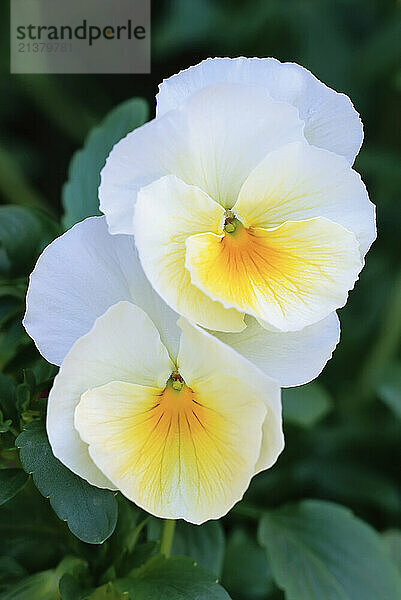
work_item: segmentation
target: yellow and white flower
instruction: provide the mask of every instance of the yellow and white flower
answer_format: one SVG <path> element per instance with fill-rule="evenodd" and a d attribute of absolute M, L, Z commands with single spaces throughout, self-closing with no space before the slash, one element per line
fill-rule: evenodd
<path fill-rule="evenodd" d="M 46 357 L 61 366 L 49 396 L 47 420 L 47 431 L 54 454 L 70 469 L 96 486 L 117 490 L 152 514 L 166 518 L 182 518 L 195 523 L 222 516 L 241 498 L 254 474 L 273 465 L 283 448 L 279 384 L 222 341 L 182 318 L 176 323 L 177 316 L 154 293 L 143 274 L 129 237 L 109 235 L 103 218 L 90 218 L 56 240 L 44 251 L 31 277 L 24 325 Z"/>
<path fill-rule="evenodd" d="M 133 132 L 115 146 L 102 173 L 100 191 L 101 209 L 105 213 L 111 233 L 133 234 L 145 273 L 155 290 L 178 313 L 210 330 L 239 333 L 246 328 L 245 315 L 252 315 L 264 327 L 273 331 L 294 332 L 316 324 L 344 305 L 363 265 L 364 257 L 376 235 L 374 210 L 360 177 L 350 166 L 362 142 L 362 123 L 348 98 L 327 88 L 304 69 L 294 64 L 282 64 L 272 59 L 242 59 L 208 60 L 165 81 L 160 88 L 157 118 Z"/>

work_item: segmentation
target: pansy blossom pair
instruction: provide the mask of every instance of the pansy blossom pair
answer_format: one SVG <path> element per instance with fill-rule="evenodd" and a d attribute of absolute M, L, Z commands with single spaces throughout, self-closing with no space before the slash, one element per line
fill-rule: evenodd
<path fill-rule="evenodd" d="M 195 524 L 224 515 L 242 496 L 254 474 L 273 465 L 284 446 L 281 419 L 280 387 L 304 384 L 318 375 L 339 341 L 339 325 L 335 310 L 344 305 L 362 267 L 365 255 L 375 237 L 375 215 L 362 181 L 351 165 L 362 143 L 362 125 L 348 98 L 326 87 L 302 67 L 269 59 L 210 59 L 163 82 L 157 97 L 157 117 L 116 144 L 102 172 L 99 198 L 104 217 L 90 217 L 53 242 L 40 257 L 30 281 L 24 325 L 45 358 L 61 367 L 49 397 L 47 428 L 54 454 L 70 469 L 94 485 L 118 490 L 150 513 L 166 518 L 183 518 Z"/>

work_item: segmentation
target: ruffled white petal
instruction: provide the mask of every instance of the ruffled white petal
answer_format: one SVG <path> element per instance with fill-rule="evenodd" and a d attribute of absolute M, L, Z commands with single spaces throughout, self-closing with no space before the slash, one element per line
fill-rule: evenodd
<path fill-rule="evenodd" d="M 90 330 L 96 319 L 114 304 L 122 300 L 128 300 L 141 307 L 152 319 L 171 355 L 175 355 L 178 347 L 179 331 L 176 325 L 177 316 L 158 296 L 151 287 L 144 274 L 136 253 L 133 239 L 124 235 L 113 236 L 109 234 L 104 217 L 92 217 L 77 225 L 50 244 L 41 255 L 31 276 L 27 296 L 27 308 L 23 323 L 28 333 L 34 340 L 40 352 L 49 362 L 59 365 L 75 341 Z"/>
<path fill-rule="evenodd" d="M 375 216 L 375 207 L 370 201 L 365 187 L 359 175 L 352 169 L 344 158 L 322 149 L 311 146 L 305 142 L 294 142 L 268 154 L 250 174 L 242 187 L 237 201 L 233 209 L 245 225 L 266 228 L 277 226 L 288 220 L 295 221 L 321 216 L 325 217 L 341 225 L 354 233 L 360 243 L 362 258 L 376 237 Z"/>
<path fill-rule="evenodd" d="M 265 373 L 276 380 L 282 388 L 302 385 L 316 378 L 330 359 L 340 337 L 340 322 L 335 312 L 321 321 L 296 332 L 283 332 L 267 330 L 258 323 L 254 318 L 247 316 L 245 320 L 247 327 L 242 332 L 229 334 L 214 331 L 215 336 L 241 354 Z"/>
<path fill-rule="evenodd" d="M 101 210 L 105 213 L 111 233 L 132 233 L 132 220 L 137 194 L 140 188 L 166 174 L 174 174 L 188 184 L 196 185 L 225 207 L 233 206 L 243 182 L 251 170 L 271 150 L 292 141 L 303 139 L 303 122 L 299 119 L 297 110 L 292 106 L 272 100 L 263 88 L 228 83 L 210 87 L 193 95 L 177 109 L 135 130 L 114 147 L 102 172 L 99 193 Z"/>
<path fill-rule="evenodd" d="M 89 390 L 116 380 L 129 383 L 160 388 L 164 386 L 174 367 L 155 327 L 147 315 L 138 307 L 129 302 L 120 302 L 112 307 L 103 315 L 97 319 L 93 328 L 75 343 L 64 360 L 49 396 L 47 416 L 47 430 L 51 446 L 56 457 L 71 470 L 94 485 L 101 487 L 114 487 L 106 476 L 95 465 L 89 455 L 87 446 L 81 439 L 74 426 L 74 413 L 82 395 Z"/>
<path fill-rule="evenodd" d="M 246 58 L 242 57 L 233 59 L 227 58 L 210 58 L 163 81 L 159 88 L 157 99 L 157 117 L 177 108 L 198 90 L 224 82 L 229 82 L 247 85 L 258 85 L 267 91 L 273 99 L 290 103 L 298 109 L 300 117 L 305 123 L 305 137 L 310 143 L 344 156 L 351 165 L 361 146 L 363 138 L 363 129 L 359 116 L 348 97 L 329 88 L 306 69 L 294 63 L 282 63 L 273 58 Z"/>
<path fill-rule="evenodd" d="M 151 121 L 136 129 L 118 142 L 113 148 L 101 172 L 101 182 L 99 188 L 100 209 L 106 216 L 110 234 L 133 234 L 133 214 L 138 191 L 142 187 L 175 170 L 186 150 L 186 132 L 185 115 L 180 111 L 175 111 L 161 119 Z"/>
<path fill-rule="evenodd" d="M 212 231 L 217 233 L 223 230 L 224 209 L 197 187 L 188 185 L 174 176 L 167 176 L 140 190 L 135 213 L 135 239 L 143 268 L 153 287 L 170 306 L 179 313 L 207 328 L 225 331 L 239 331 L 244 328 L 243 315 L 234 309 L 225 309 L 222 304 L 211 299 L 191 283 L 190 275 L 185 267 L 186 239 L 193 234 Z"/>

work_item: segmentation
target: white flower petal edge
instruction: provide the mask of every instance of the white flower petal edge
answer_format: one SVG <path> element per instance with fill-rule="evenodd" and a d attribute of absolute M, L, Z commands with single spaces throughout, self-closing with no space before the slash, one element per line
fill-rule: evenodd
<path fill-rule="evenodd" d="M 254 169 L 243 184 L 233 210 L 246 226 L 269 228 L 279 225 L 288 220 L 298 221 L 321 216 L 341 225 L 348 230 L 354 233 L 360 244 L 361 254 L 363 258 L 376 238 L 375 206 L 370 200 L 365 186 L 359 174 L 352 169 L 344 158 L 326 150 L 314 147 L 305 142 L 294 142 L 269 153 Z"/>
<path fill-rule="evenodd" d="M 302 385 L 311 381 L 319 375 L 330 358 L 340 338 L 340 324 L 337 313 L 333 313 L 321 321 L 299 331 L 285 333 L 281 332 L 268 331 L 259 325 L 255 319 L 249 316 L 245 317 L 246 328 L 243 332 L 230 334 L 218 332 L 212 332 L 217 338 L 230 346 L 271 377 L 280 382 L 281 387 L 290 387 Z"/>
<path fill-rule="evenodd" d="M 104 217 L 92 217 L 78 224 L 53 242 L 44 250 L 30 278 L 24 322 L 25 327 L 44 357 L 51 362 L 60 365 L 73 343 L 91 329 L 97 317 L 101 316 L 109 307 L 121 300 L 128 300 L 139 306 L 149 314 L 171 356 L 177 353 L 180 331 L 176 324 L 178 317 L 156 294 L 144 274 L 134 248 L 132 238 L 122 235 L 109 235 Z M 251 319 L 246 318 L 247 327 L 242 334 L 215 334 L 253 362 L 267 374 L 284 386 L 304 384 L 317 376 L 330 356 L 338 340 L 338 330 L 335 322 L 328 320 L 292 334 L 268 331 Z M 310 357 L 310 361 L 298 360 L 299 352 L 304 356 Z"/>
<path fill-rule="evenodd" d="M 178 108 L 135 130 L 114 146 L 101 173 L 101 183 L 99 188 L 100 208 L 106 216 L 110 233 L 132 233 L 132 220 L 137 194 L 140 188 L 156 180 L 163 175 L 174 174 L 187 184 L 195 185 L 223 206 L 231 206 L 243 182 L 253 168 L 272 150 L 292 141 L 303 140 L 303 123 L 299 118 L 297 110 L 292 105 L 272 100 L 264 88 L 228 83 L 224 83 L 198 91 Z"/>
<path fill-rule="evenodd" d="M 280 389 L 278 385 L 237 353 L 209 334 L 181 319 L 182 333 L 178 355 L 171 361 L 152 323 L 142 310 L 128 302 L 120 302 L 98 318 L 92 330 L 74 344 L 63 363 L 49 398 L 48 434 L 55 455 L 76 473 L 98 486 L 118 489 L 130 499 L 149 512 L 163 518 L 181 518 L 199 524 L 209 519 L 221 517 L 242 497 L 256 471 L 270 467 L 277 459 L 284 445 L 281 423 Z M 179 372 L 180 379 L 170 379 Z"/>
<path fill-rule="evenodd" d="M 305 123 L 305 137 L 312 144 L 329 150 L 345 157 L 351 165 L 360 149 L 363 139 L 363 129 L 361 121 L 349 98 L 345 94 L 339 93 L 328 87 L 305 68 L 294 63 L 283 63 L 273 58 L 209 58 L 163 81 L 159 88 L 157 99 L 157 118 L 176 108 L 199 90 L 218 83 L 229 82 L 262 86 L 274 99 L 293 104 L 299 111 L 300 117 Z"/>
<path fill-rule="evenodd" d="M 82 395 L 89 390 L 116 380 L 124 382 L 134 382 L 143 386 L 162 387 L 170 375 L 173 365 L 156 329 L 149 317 L 139 307 L 127 302 L 120 302 L 112 307 L 103 315 L 97 319 L 91 331 L 76 341 L 65 358 L 49 395 L 47 414 L 47 432 L 54 455 L 72 471 L 96 486 L 114 488 L 105 475 L 98 469 L 89 456 L 87 446 L 80 438 L 74 426 L 74 413 Z"/>
<path fill-rule="evenodd" d="M 122 300 L 128 300 L 141 307 L 152 319 L 159 331 L 163 342 L 173 355 L 176 351 L 180 334 L 176 322 L 178 317 L 161 299 L 150 286 L 139 263 L 133 239 L 125 235 L 111 236 L 108 231 L 105 217 L 91 217 L 80 223 L 52 242 L 42 253 L 31 276 L 26 300 L 27 306 L 23 324 L 28 333 L 34 340 L 40 353 L 51 363 L 60 365 L 73 343 L 91 329 L 97 317 L 101 316 L 110 306 Z"/>

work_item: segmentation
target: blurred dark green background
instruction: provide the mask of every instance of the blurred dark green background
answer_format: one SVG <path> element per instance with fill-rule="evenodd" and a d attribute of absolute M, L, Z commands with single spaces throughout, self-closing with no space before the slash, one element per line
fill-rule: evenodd
<path fill-rule="evenodd" d="M 26 278 L 42 246 L 57 234 L 57 223 L 62 215 L 61 192 L 73 153 L 81 147 L 89 131 L 117 104 L 136 95 L 149 101 L 150 114 L 154 115 L 157 84 L 163 79 L 209 56 L 273 56 L 283 61 L 294 61 L 308 68 L 326 84 L 349 95 L 363 120 L 366 139 L 355 166 L 362 176 L 377 207 L 378 238 L 367 258 L 367 264 L 346 308 L 341 311 L 342 341 L 317 384 L 284 393 L 285 432 L 288 445 L 274 469 L 256 477 L 242 505 L 222 521 L 229 541 L 223 580 L 234 599 L 259 600 L 282 597 L 259 575 L 264 571 L 263 560 L 256 574 L 248 570 L 255 585 L 250 587 L 239 567 L 230 571 L 228 563 L 246 564 L 247 557 L 260 550 L 250 540 L 255 529 L 246 507 L 269 507 L 305 497 L 328 499 L 345 505 L 380 531 L 401 528 L 400 452 L 401 386 L 401 213 L 400 202 L 401 178 L 401 2 L 393 0 L 265 0 L 246 2 L 242 0 L 168 0 L 152 3 L 152 74 L 132 76 L 20 76 L 8 74 L 8 8 L 5 1 L 0 8 L 2 60 L 0 116 L 1 124 L 0 159 L 0 203 L 36 208 L 50 215 L 36 241 L 29 241 L 29 225 L 15 233 L 19 241 L 12 263 L 4 271 L 0 286 L 0 364 L 4 374 L 20 384 L 23 368 L 47 369 L 18 324 L 22 312 Z M 53 566 L 63 553 L 57 542 L 33 563 L 16 550 L 14 554 L 30 572 Z M 33 492 L 25 491 L 31 502 L 40 502 Z M 20 496 L 9 503 L 10 509 L 23 501 Z M 397 543 L 401 547 L 401 533 L 394 532 Z M 0 267 L 4 257 L 0 238 Z"/>

